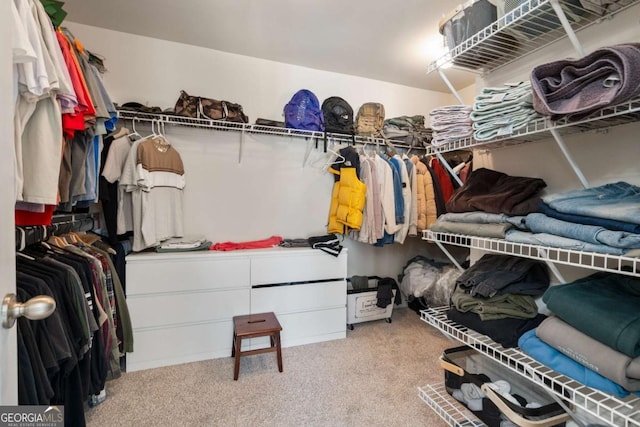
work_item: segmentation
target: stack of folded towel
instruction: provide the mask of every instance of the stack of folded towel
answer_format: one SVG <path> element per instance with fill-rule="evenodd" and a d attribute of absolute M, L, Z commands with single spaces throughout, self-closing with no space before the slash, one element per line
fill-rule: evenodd
<path fill-rule="evenodd" d="M 464 105 L 451 105 L 434 109 L 430 113 L 431 123 L 431 127 L 433 131 L 433 137 L 431 144 L 435 146 L 439 146 L 461 139 L 471 137 L 473 132 L 470 116 L 473 107 Z"/>
<path fill-rule="evenodd" d="M 534 108 L 539 112 L 556 120 L 563 117 L 573 120 L 580 120 L 605 107 L 625 102 L 640 94 L 640 44 L 628 43 L 598 49 L 586 56 L 579 59 L 566 59 L 540 65 L 533 69 L 531 75 Z"/>
<path fill-rule="evenodd" d="M 504 87 L 490 88 L 483 88 L 480 94 L 476 96 L 472 112 L 470 117 L 473 122 L 474 138 L 479 141 L 483 141 L 502 136 L 511 134 L 515 131 L 524 127 L 532 121 L 543 117 L 533 109 L 533 101 L 530 81 L 517 83 L 508 83 Z"/>

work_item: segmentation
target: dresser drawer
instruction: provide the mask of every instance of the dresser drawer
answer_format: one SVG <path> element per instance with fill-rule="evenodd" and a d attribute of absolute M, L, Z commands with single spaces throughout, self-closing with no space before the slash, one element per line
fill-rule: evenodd
<path fill-rule="evenodd" d="M 345 279 L 347 275 L 347 257 L 345 252 L 338 257 L 332 256 L 319 250 L 311 249 L 307 251 L 289 254 L 283 253 L 273 256 L 263 256 L 252 258 L 251 263 L 251 282 L 252 286 L 259 285 L 298 282 L 306 281 L 340 279 Z"/>
<path fill-rule="evenodd" d="M 233 338 L 233 322 L 229 320 L 190 325 L 134 331 L 135 351 L 127 354 L 126 363 L 128 372 L 196 361 L 230 356 Z"/>
<path fill-rule="evenodd" d="M 167 293 L 152 295 L 134 295 L 127 298 L 132 324 L 135 329 L 169 325 L 209 322 L 213 320 L 228 319 L 236 315 L 248 314 L 249 308 L 249 300 L 250 289 L 229 289 L 212 291 L 181 293 Z"/>
<path fill-rule="evenodd" d="M 254 313 L 271 311 L 278 313 L 299 312 L 327 308 L 344 307 L 346 304 L 346 280 L 323 282 L 301 284 L 285 285 L 255 288 L 251 289 L 251 312 Z"/>
<path fill-rule="evenodd" d="M 146 257 L 139 259 L 127 260 L 127 296 L 169 292 L 226 288 L 248 287 L 250 282 L 250 262 L 249 258 L 214 259 L 213 257 L 200 256 L 198 257 L 177 257 L 173 258 L 165 257 L 154 259 L 154 257 Z"/>
<path fill-rule="evenodd" d="M 346 338 L 346 307 L 336 308 L 297 313 L 281 314 L 277 316 L 280 323 L 283 329 L 281 333 L 282 345 L 287 347 L 312 343 Z M 262 337 L 249 340 L 248 348 L 259 348 L 269 346 L 269 339 Z"/>

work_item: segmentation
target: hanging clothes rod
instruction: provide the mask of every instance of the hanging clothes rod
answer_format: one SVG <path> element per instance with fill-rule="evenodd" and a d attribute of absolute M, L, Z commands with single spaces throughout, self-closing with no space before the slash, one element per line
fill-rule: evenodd
<path fill-rule="evenodd" d="M 124 110 L 118 110 L 118 118 L 124 120 L 130 120 L 133 122 L 144 122 L 167 125 L 174 125 L 224 131 L 234 131 L 241 132 L 242 139 L 246 133 L 296 137 L 308 139 L 324 140 L 325 136 L 325 132 L 293 129 L 244 123 L 230 122 L 206 119 L 199 119 L 167 114 L 161 114 L 147 113 Z M 427 151 L 431 147 L 417 146 L 412 146 L 401 141 L 397 140 L 382 138 L 373 138 L 365 136 L 334 133 L 326 133 L 327 138 L 336 142 L 354 144 L 377 143 L 384 144 L 388 141 L 393 143 L 397 148 Z"/>
<path fill-rule="evenodd" d="M 90 213 L 88 214 L 66 214 L 54 216 L 51 225 L 33 226 L 15 226 L 15 232 L 16 250 L 23 250 L 25 247 L 45 241 L 51 236 L 65 234 L 71 232 L 87 231 L 94 230 L 99 220 L 99 213 Z"/>

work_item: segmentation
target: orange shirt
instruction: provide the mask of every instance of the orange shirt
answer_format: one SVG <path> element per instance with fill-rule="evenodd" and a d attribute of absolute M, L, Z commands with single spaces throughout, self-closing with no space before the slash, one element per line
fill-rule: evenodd
<path fill-rule="evenodd" d="M 85 121 L 92 116 L 95 116 L 96 112 L 80 66 L 74 52 L 65 36 L 60 31 L 56 31 L 56 35 L 62 51 L 64 60 L 69 72 L 74 90 L 79 104 L 74 109 L 74 113 L 66 114 L 62 114 L 63 124 L 63 131 L 68 138 L 72 138 L 76 130 L 85 130 Z"/>

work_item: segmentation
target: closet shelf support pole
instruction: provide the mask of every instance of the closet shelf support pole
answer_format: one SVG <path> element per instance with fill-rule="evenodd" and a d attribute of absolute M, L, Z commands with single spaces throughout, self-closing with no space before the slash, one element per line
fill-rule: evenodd
<path fill-rule="evenodd" d="M 543 258 L 546 264 L 552 273 L 560 282 L 561 283 L 567 283 L 563 276 L 560 272 L 555 264 L 549 260 L 548 261 L 548 256 L 545 250 L 541 248 L 537 248 L 539 257 Z"/>
<path fill-rule="evenodd" d="M 585 57 L 585 52 L 565 14 L 558 0 L 549 0 L 551 5 L 559 19 L 566 33 L 574 48 L 580 57 Z"/>
<path fill-rule="evenodd" d="M 444 246 L 439 240 L 433 240 L 439 248 L 449 259 L 455 266 L 459 271 L 464 272 L 465 270 L 457 261 L 453 256 Z"/>
<path fill-rule="evenodd" d="M 463 184 L 459 177 L 444 158 L 440 152 L 436 151 L 435 153 L 438 158 L 442 164 L 447 170 L 453 178 L 458 184 L 460 186 L 464 185 Z"/>
<path fill-rule="evenodd" d="M 461 97 L 456 90 L 444 73 L 441 68 L 437 67 L 437 71 L 440 77 L 444 82 L 447 86 L 451 92 L 461 105 L 464 105 L 464 102 Z"/>
<path fill-rule="evenodd" d="M 241 130 L 239 150 L 238 164 L 241 164 L 242 160 L 243 151 L 245 140 L 245 127 L 243 126 L 242 130 Z"/>
<path fill-rule="evenodd" d="M 575 424 L 579 427 L 588 427 L 580 419 L 574 411 L 568 406 L 565 403 L 562 399 L 550 391 L 547 390 L 543 387 L 547 395 L 551 397 L 570 417 Z"/>
<path fill-rule="evenodd" d="M 580 181 L 584 188 L 589 188 L 589 184 L 581 170 L 575 162 L 568 150 L 564 141 L 557 129 L 552 128 L 550 131 L 556 142 L 576 175 Z"/>

